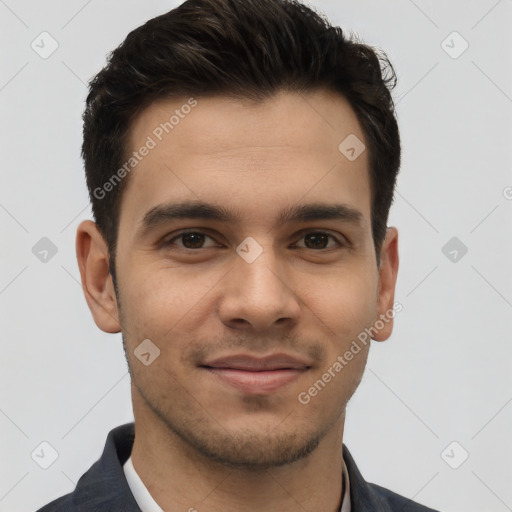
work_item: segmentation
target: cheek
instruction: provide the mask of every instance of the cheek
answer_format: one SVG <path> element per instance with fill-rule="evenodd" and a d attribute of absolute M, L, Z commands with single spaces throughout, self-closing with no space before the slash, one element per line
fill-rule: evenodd
<path fill-rule="evenodd" d="M 164 268 L 160 265 L 156 266 L 147 265 L 144 267 L 140 266 L 141 272 L 134 271 L 120 282 L 121 318 L 122 327 L 132 344 L 146 338 L 154 340 L 157 345 L 164 347 L 162 341 L 174 338 L 173 332 L 182 332 L 185 326 L 194 329 L 190 322 L 196 322 L 199 312 L 203 312 L 209 295 L 223 274 L 218 272 L 208 273 L 197 273 L 193 276 L 176 268 Z M 138 268 L 133 264 L 132 269 Z"/>
<path fill-rule="evenodd" d="M 347 338 L 355 336 L 362 330 L 372 324 L 376 312 L 377 302 L 377 283 L 374 276 L 365 277 L 364 274 L 349 271 L 332 275 L 324 279 L 322 283 L 316 281 L 315 286 L 304 291 L 305 302 L 320 324 L 324 326 L 326 333 L 331 338 L 336 337 L 338 342 L 348 342 Z"/>
<path fill-rule="evenodd" d="M 342 413 L 361 380 L 365 368 L 370 345 L 370 338 L 361 341 L 360 335 L 372 324 L 376 309 L 376 285 L 373 280 L 355 279 L 339 279 L 339 284 L 333 283 L 324 289 L 324 294 L 309 294 L 308 307 L 312 313 L 312 329 L 322 335 L 326 351 L 326 357 L 312 375 L 308 383 L 302 387 L 297 397 L 298 403 L 306 407 L 309 416 L 324 417 L 326 421 L 333 421 Z"/>

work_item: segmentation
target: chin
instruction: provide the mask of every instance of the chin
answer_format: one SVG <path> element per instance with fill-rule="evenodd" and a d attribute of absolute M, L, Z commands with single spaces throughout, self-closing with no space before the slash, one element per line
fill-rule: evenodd
<path fill-rule="evenodd" d="M 257 471 L 278 467 L 293 463 L 306 457 L 312 453 L 320 443 L 321 435 L 317 434 L 300 435 L 296 432 L 292 433 L 281 432 L 277 433 L 257 432 L 253 431 L 235 432 L 230 435 L 229 432 L 215 433 L 211 431 L 203 437 L 200 432 L 195 432 L 184 440 L 203 456 L 214 462 L 233 468 Z"/>

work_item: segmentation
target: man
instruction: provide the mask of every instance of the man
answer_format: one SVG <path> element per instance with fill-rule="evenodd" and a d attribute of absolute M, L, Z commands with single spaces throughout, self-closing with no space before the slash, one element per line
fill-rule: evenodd
<path fill-rule="evenodd" d="M 83 156 L 95 220 L 81 223 L 77 235 L 77 254 L 84 292 L 97 326 L 107 333 L 121 332 L 132 382 L 134 423 L 115 428 L 108 436 L 103 457 L 80 479 L 74 492 L 44 507 L 40 511 L 329 511 L 425 511 L 432 510 L 364 480 L 342 441 L 346 406 L 362 378 L 371 339 L 383 341 L 390 336 L 397 305 L 393 300 L 398 266 L 397 229 L 386 227 L 400 160 L 400 140 L 390 92 L 395 80 L 391 65 L 368 46 L 344 38 L 344 34 L 306 6 L 286 0 L 192 0 L 132 31 L 91 83 L 84 119 Z"/>

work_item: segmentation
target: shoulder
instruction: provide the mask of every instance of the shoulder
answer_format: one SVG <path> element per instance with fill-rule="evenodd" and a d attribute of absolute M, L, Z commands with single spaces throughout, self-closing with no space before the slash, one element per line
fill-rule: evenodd
<path fill-rule="evenodd" d="M 69 495 L 62 496 L 40 508 L 35 512 L 70 512 L 76 510 L 72 504 L 72 499 L 73 493 L 67 494 Z"/>
<path fill-rule="evenodd" d="M 124 473 L 123 465 L 130 456 L 134 438 L 134 426 L 133 422 L 115 428 L 109 432 L 102 455 L 80 478 L 73 492 L 60 497 L 40 508 L 37 512 L 141 512 L 132 494 Z"/>
<path fill-rule="evenodd" d="M 368 483 L 369 487 L 378 499 L 386 504 L 389 510 L 400 512 L 439 512 L 427 507 L 402 496 L 390 490 L 373 483 Z"/>
<path fill-rule="evenodd" d="M 437 512 L 437 511 L 415 502 L 411 499 L 402 496 L 390 490 L 376 484 L 368 482 L 364 479 L 346 445 L 343 445 L 343 457 L 348 471 L 351 503 L 353 512 L 362 512 L 367 510 L 371 510 L 377 512 Z"/>

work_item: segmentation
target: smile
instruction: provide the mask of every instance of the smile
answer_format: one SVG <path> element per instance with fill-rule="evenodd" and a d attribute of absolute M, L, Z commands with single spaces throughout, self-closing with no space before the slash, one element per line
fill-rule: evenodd
<path fill-rule="evenodd" d="M 228 368 L 206 368 L 209 372 L 215 375 L 228 384 L 242 392 L 248 394 L 268 394 L 276 391 L 297 379 L 306 370 L 286 369 L 256 371 L 232 369 Z"/>
<path fill-rule="evenodd" d="M 214 360 L 200 366 L 218 378 L 225 383 L 245 394 L 263 395 L 275 392 L 296 380 L 311 368 L 308 362 L 296 357 L 281 354 L 277 354 L 262 358 L 258 358 L 248 355 L 234 355 Z"/>

